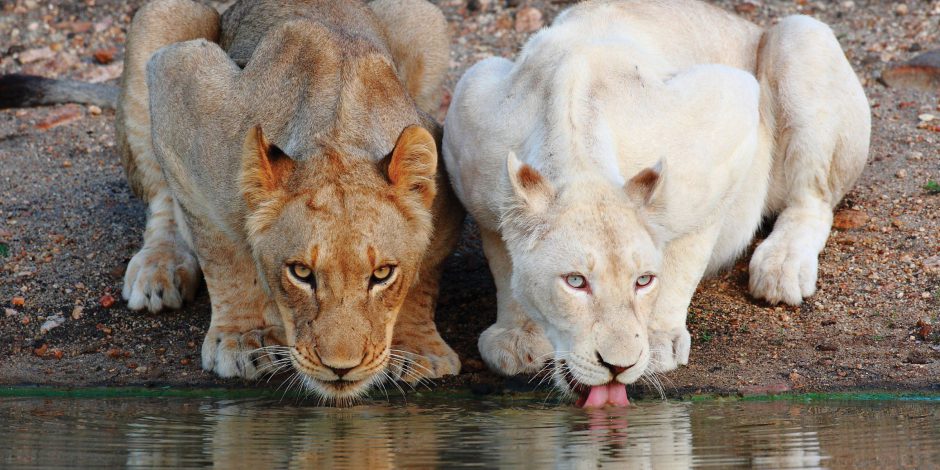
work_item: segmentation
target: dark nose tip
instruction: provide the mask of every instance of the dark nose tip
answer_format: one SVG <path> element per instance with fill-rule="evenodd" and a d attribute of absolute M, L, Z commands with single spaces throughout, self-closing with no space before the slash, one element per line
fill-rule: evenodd
<path fill-rule="evenodd" d="M 341 378 L 346 374 L 354 368 L 336 368 L 327 366 L 330 370 L 336 374 L 339 378 Z"/>
<path fill-rule="evenodd" d="M 598 360 L 600 364 L 607 368 L 615 377 L 620 374 L 636 365 L 636 363 L 626 366 L 620 366 L 609 363 L 605 361 L 599 353 L 596 354 Z"/>

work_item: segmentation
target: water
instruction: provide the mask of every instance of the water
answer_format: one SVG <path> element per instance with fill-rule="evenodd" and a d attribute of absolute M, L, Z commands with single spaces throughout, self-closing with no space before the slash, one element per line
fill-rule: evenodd
<path fill-rule="evenodd" d="M 928 468 L 940 466 L 940 400 L 902 401 L 898 400 L 677 402 L 644 401 L 626 410 L 585 411 L 562 405 L 545 405 L 537 399 L 495 400 L 431 396 L 338 409 L 261 399 L 173 398 L 0 398 L 0 467 L 158 467 L 177 468 L 215 465 L 219 468 L 442 468 L 465 467 L 643 468 L 736 467 L 779 468 Z"/>

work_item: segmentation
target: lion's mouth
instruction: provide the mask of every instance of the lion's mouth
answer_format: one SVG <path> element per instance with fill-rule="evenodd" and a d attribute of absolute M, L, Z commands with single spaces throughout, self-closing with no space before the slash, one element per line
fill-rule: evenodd
<path fill-rule="evenodd" d="M 365 382 L 365 379 L 351 381 L 345 380 L 339 379 L 341 380 L 318 380 L 320 384 L 330 389 L 341 392 L 356 388 Z"/>
<path fill-rule="evenodd" d="M 625 384 L 619 382 L 615 380 L 601 385 L 589 385 L 579 382 L 569 371 L 565 371 L 565 379 L 573 393 L 577 395 L 575 406 L 579 408 L 601 408 L 606 406 L 625 407 L 629 405 L 629 401 Z"/>

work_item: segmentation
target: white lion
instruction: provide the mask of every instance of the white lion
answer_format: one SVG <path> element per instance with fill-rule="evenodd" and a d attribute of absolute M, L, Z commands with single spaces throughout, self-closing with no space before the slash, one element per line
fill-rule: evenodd
<path fill-rule="evenodd" d="M 796 305 L 816 291 L 818 257 L 830 232 L 833 209 L 861 173 L 868 155 L 871 115 L 864 92 L 829 26 L 805 16 L 788 16 L 766 30 L 707 4 L 691 0 L 639 0 L 583 3 L 560 14 L 552 26 L 532 36 L 515 62 L 495 57 L 476 64 L 460 79 L 445 126 L 444 155 L 456 192 L 480 226 L 485 252 L 497 285 L 498 319 L 479 339 L 480 354 L 493 369 L 506 374 L 534 372 L 553 355 L 558 385 L 580 395 L 585 406 L 628 403 L 623 384 L 634 382 L 649 371 L 667 371 L 687 362 L 691 339 L 685 325 L 688 305 L 701 277 L 730 263 L 746 249 L 764 216 L 777 215 L 772 233 L 755 251 L 750 262 L 750 289 L 753 297 Z"/>

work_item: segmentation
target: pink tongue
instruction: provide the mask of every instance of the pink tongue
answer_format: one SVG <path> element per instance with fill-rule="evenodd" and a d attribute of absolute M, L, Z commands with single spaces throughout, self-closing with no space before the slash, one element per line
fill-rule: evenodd
<path fill-rule="evenodd" d="M 618 407 L 626 407 L 629 403 L 624 383 L 615 382 L 604 385 L 592 386 L 590 390 L 587 398 L 583 405 L 584 408 L 598 408 L 603 407 L 609 404 Z"/>

